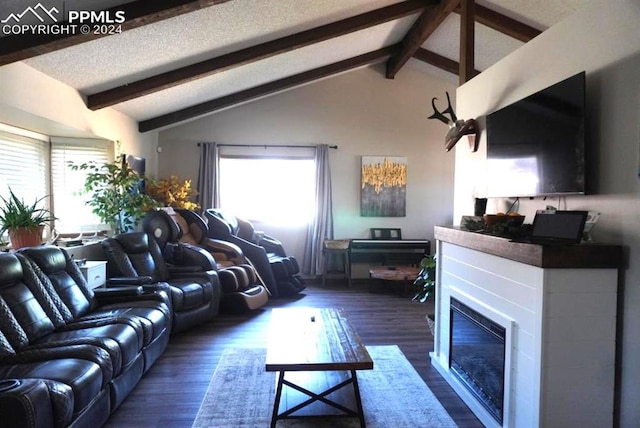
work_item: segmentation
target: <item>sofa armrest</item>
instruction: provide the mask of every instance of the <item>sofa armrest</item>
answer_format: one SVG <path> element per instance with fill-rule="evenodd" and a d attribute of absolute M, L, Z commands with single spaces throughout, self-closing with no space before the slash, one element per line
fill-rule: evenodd
<path fill-rule="evenodd" d="M 100 299 L 108 297 L 130 297 L 137 296 L 143 294 L 144 290 L 142 286 L 130 285 L 132 286 L 121 286 L 109 288 L 101 289 L 94 289 L 94 293 L 97 298 Z"/>
<path fill-rule="evenodd" d="M 19 352 L 3 358 L 3 365 L 16 364 L 25 364 L 50 361 L 69 358 L 82 359 L 93 362 L 99 366 L 103 374 L 102 387 L 105 387 L 113 378 L 113 367 L 111 358 L 108 352 L 100 347 L 99 340 L 95 340 L 93 344 L 83 342 L 87 340 L 85 338 L 56 342 L 47 342 L 35 345 L 30 345 Z"/>
<path fill-rule="evenodd" d="M 0 390 L 0 413 L 2 416 L 2 425 L 14 427 L 42 427 L 55 426 L 56 422 L 53 410 L 52 401 L 48 386 L 44 380 L 40 379 L 6 379 L 0 382 L 4 388 Z"/>
<path fill-rule="evenodd" d="M 191 265 L 184 266 L 168 265 L 167 267 L 169 272 L 171 276 L 190 274 L 202 272 L 204 271 L 201 266 Z"/>
<path fill-rule="evenodd" d="M 258 245 L 263 247 L 267 253 L 274 253 L 280 256 L 286 256 L 284 248 L 281 242 L 277 239 L 271 236 L 267 235 L 262 235 L 259 241 L 258 240 Z"/>
<path fill-rule="evenodd" d="M 209 252 L 200 247 L 185 243 L 168 243 L 163 250 L 163 257 L 168 264 L 175 266 L 198 266 L 203 270 L 217 269 L 217 266 L 215 260 Z"/>
<path fill-rule="evenodd" d="M 215 285 L 219 282 L 217 270 L 210 269 L 206 270 L 199 269 L 197 270 L 183 270 L 171 271 L 171 278 L 196 278 L 207 279 Z"/>
<path fill-rule="evenodd" d="M 136 285 L 145 285 L 152 284 L 153 280 L 151 276 L 140 276 L 136 277 L 114 277 L 107 279 L 107 287 L 135 286 Z"/>
<path fill-rule="evenodd" d="M 217 239 L 210 238 L 206 238 L 202 243 L 209 252 L 216 253 L 214 252 L 224 253 L 228 259 L 234 259 L 240 261 L 244 261 L 244 255 L 241 248 L 238 245 L 231 242 Z"/>
<path fill-rule="evenodd" d="M 135 286 L 127 286 L 93 290 L 95 299 L 98 306 L 103 306 L 120 303 L 131 303 L 132 307 L 136 305 L 135 302 L 145 301 L 149 300 L 162 302 L 171 307 L 170 286 L 164 282 L 160 282 L 147 285 Z"/>

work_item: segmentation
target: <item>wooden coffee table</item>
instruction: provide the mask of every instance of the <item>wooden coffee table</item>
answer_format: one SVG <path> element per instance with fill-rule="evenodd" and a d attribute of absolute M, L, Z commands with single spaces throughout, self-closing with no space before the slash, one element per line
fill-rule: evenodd
<path fill-rule="evenodd" d="M 358 336 L 352 328 L 341 309 L 299 307 L 301 308 L 275 308 L 272 312 L 266 360 L 266 371 L 279 371 L 271 423 L 271 427 L 275 427 L 278 419 L 321 417 L 358 417 L 361 427 L 366 427 L 357 379 L 356 370 L 373 370 L 373 362 L 368 352 Z M 345 388 L 351 384 L 354 388 Z"/>

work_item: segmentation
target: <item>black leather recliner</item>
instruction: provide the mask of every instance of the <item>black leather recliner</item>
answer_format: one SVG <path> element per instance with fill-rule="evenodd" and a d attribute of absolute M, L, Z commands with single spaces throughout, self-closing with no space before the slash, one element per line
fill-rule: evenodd
<path fill-rule="evenodd" d="M 79 269 L 64 250 L 56 247 L 44 246 L 25 249 L 13 254 L 0 253 L 0 405 L 1 425 L 35 427 L 100 426 L 120 404 L 163 351 L 168 341 L 171 323 L 168 295 L 160 288 L 125 287 L 112 290 L 91 290 Z"/>
<path fill-rule="evenodd" d="M 218 209 L 207 209 L 204 213 L 207 223 L 207 235 L 211 238 L 230 242 L 239 246 L 246 257 L 255 268 L 272 296 L 277 297 L 288 296 L 296 294 L 303 290 L 306 286 L 303 279 L 299 274 L 300 270 L 296 259 L 291 256 L 287 256 L 281 243 L 276 239 L 267 235 L 255 233 L 251 223 Z"/>
<path fill-rule="evenodd" d="M 168 223 L 162 223 L 157 228 L 150 224 L 146 225 L 147 232 L 137 232 L 120 234 L 104 240 L 102 245 L 108 260 L 108 273 L 110 277 L 125 277 L 124 281 L 139 277 L 149 278 L 151 282 L 166 282 L 169 287 L 173 313 L 173 323 L 172 332 L 177 333 L 195 325 L 210 321 L 219 314 L 219 305 L 221 294 L 218 276 L 215 270 L 215 262 L 209 253 L 202 249 L 170 241 L 178 234 L 177 226 L 171 222 L 174 227 L 168 228 Z"/>
<path fill-rule="evenodd" d="M 20 253 L 27 256 L 43 285 L 51 295 L 60 295 L 59 312 L 68 319 L 67 308 L 76 321 L 84 322 L 114 319 L 140 328 L 144 345 L 145 373 L 162 353 L 168 342 L 172 326 L 171 303 L 169 299 L 169 285 L 164 283 L 158 283 L 142 287 L 144 299 L 140 298 L 137 293 L 127 293 L 127 287 L 136 286 L 132 281 L 111 290 L 83 288 L 84 277 L 75 263 L 64 249 L 53 246 L 23 248 Z M 157 333 L 166 330 L 166 334 L 160 335 Z M 132 308 L 132 303 L 137 301 L 136 305 Z M 106 295 L 107 301 L 103 301 Z"/>
<path fill-rule="evenodd" d="M 222 290 L 221 305 L 221 312 L 234 313 L 257 309 L 267 304 L 269 296 L 267 289 L 260 282 L 255 268 L 248 263 L 239 247 L 233 243 L 207 238 L 207 225 L 203 218 L 194 211 L 183 209 L 172 209 L 169 214 L 181 230 L 180 242 L 195 245 L 204 249 L 211 253 L 215 260 L 218 268 L 218 274 Z"/>

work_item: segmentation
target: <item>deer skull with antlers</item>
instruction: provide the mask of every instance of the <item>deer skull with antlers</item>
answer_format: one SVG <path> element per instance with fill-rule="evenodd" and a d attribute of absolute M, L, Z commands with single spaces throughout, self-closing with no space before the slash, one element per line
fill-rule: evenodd
<path fill-rule="evenodd" d="M 446 151 L 450 151 L 460 139 L 464 135 L 473 135 L 470 139 L 471 151 L 476 152 L 479 140 L 479 129 L 475 120 L 475 119 L 464 120 L 458 119 L 452 107 L 448 92 L 446 92 L 448 106 L 443 112 L 439 112 L 435 105 L 436 97 L 432 98 L 432 105 L 434 112 L 428 119 L 436 119 L 441 121 L 449 126 L 449 130 L 445 137 L 445 147 Z M 449 114 L 450 118 L 444 115 Z"/>

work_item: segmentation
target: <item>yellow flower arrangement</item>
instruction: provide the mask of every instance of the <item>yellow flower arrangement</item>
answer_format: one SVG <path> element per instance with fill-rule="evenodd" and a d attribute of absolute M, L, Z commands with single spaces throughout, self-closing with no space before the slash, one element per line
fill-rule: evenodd
<path fill-rule="evenodd" d="M 362 188 L 364 189 L 367 184 L 373 187 L 376 194 L 380 193 L 383 187 L 406 186 L 407 176 L 407 171 L 406 164 L 392 162 L 385 158 L 383 163 L 379 163 L 362 166 Z"/>
<path fill-rule="evenodd" d="M 162 205 L 170 207 L 192 210 L 197 210 L 200 206 L 191 200 L 197 193 L 191 186 L 191 180 L 188 179 L 181 181 L 175 176 L 171 175 L 169 179 L 154 180 L 149 182 L 147 188 L 147 193 Z"/>

